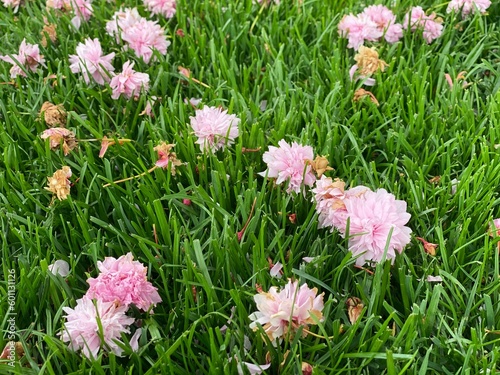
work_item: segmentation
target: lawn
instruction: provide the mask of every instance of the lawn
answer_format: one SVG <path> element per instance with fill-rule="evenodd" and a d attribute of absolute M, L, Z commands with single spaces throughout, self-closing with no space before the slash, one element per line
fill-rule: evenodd
<path fill-rule="evenodd" d="M 465 1 L 407 0 L 283 0 L 279 1 L 219 0 L 93 0 L 2 0 L 0 7 L 0 230 L 1 264 L 0 293 L 0 374 L 446 374 L 500 374 L 500 220 L 500 85 L 500 3 L 496 0 Z M 384 25 L 374 20 L 365 7 L 384 4 L 396 16 Z"/>

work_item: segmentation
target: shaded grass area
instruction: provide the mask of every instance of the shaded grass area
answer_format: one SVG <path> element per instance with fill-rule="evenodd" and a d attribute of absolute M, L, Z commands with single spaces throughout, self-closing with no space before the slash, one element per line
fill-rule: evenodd
<path fill-rule="evenodd" d="M 262 9 L 248 0 L 230 3 L 179 0 L 176 18 L 170 21 L 158 18 L 171 37 L 169 52 L 148 66 L 105 34 L 104 25 L 119 6 L 96 0 L 94 17 L 76 33 L 65 16 L 47 15 L 58 26 L 59 44 L 43 49 L 47 67 L 9 84 L 0 84 L 0 148 L 0 236 L 3 274 L 17 270 L 16 326 L 26 354 L 15 369 L 0 363 L 0 373 L 90 374 L 206 374 L 237 373 L 233 358 L 263 364 L 269 351 L 274 374 L 300 373 L 301 361 L 312 363 L 317 374 L 426 374 L 493 373 L 499 370 L 500 275 L 497 239 L 488 236 L 488 223 L 498 216 L 500 80 L 498 42 L 499 5 L 493 4 L 488 15 L 462 21 L 460 16 L 445 15 L 445 5 L 422 1 L 445 18 L 444 35 L 428 46 L 418 34 L 407 34 L 397 45 L 377 44 L 377 50 L 390 67 L 378 76 L 373 92 L 381 104 L 351 101 L 358 84 L 348 80 L 354 54 L 338 36 L 337 25 L 344 14 L 363 10 L 357 2 L 304 1 L 302 6 L 293 1 Z M 310 193 L 293 197 L 256 173 L 265 170 L 262 153 L 283 138 L 313 146 L 317 154 L 327 155 L 336 176 L 353 186 L 363 184 L 373 189 L 384 188 L 407 202 L 412 217 L 409 224 L 415 234 L 439 245 L 436 258 L 429 256 L 415 239 L 394 262 L 376 266 L 371 274 L 356 267 L 340 234 L 317 228 L 317 217 Z M 126 349 L 124 358 L 106 354 L 93 363 L 70 351 L 56 336 L 62 328 L 62 306 L 72 306 L 87 290 L 86 278 L 97 275 L 96 262 L 107 256 L 118 257 L 130 251 L 150 268 L 148 276 L 164 301 L 144 321 L 139 353 Z M 257 283 L 265 290 L 283 282 L 270 278 L 268 258 L 284 263 L 284 277 L 298 278 L 325 293 L 325 320 L 315 332 L 331 339 L 297 338 L 274 347 L 248 328 Z M 161 98 L 154 107 L 154 119 L 140 115 L 147 101 L 111 100 L 111 90 L 87 85 L 69 70 L 67 58 L 86 37 L 99 37 L 105 53 L 116 52 L 115 67 L 129 59 L 151 77 L 150 94 Z M 222 105 L 241 118 L 240 136 L 231 148 L 210 156 L 200 153 L 188 123 L 195 110 L 183 100 L 199 96 L 205 105 Z M 46 127 L 37 115 L 45 100 L 63 104 L 70 114 L 68 125 L 81 139 L 113 136 L 134 139 L 134 143 L 111 147 L 104 159 L 98 159 L 98 143 L 83 142 L 68 156 L 53 151 L 38 136 Z M 45 5 L 29 1 L 16 16 L 3 8 L 0 19 L 2 53 L 15 53 L 22 39 L 38 44 Z M 133 181 L 103 189 L 103 184 L 148 170 L 156 159 L 153 148 L 162 140 L 175 143 L 177 156 L 185 163 L 174 177 L 162 170 Z M 70 166 L 75 177 L 70 199 L 50 205 L 52 195 L 44 189 L 46 178 L 63 165 Z M 345 303 L 350 296 L 358 296 L 366 306 L 359 321 L 350 324 Z M 66 280 L 47 271 L 47 265 L 58 259 L 69 261 L 72 271 Z M 196 78 L 211 86 L 208 90 L 180 76 L 177 66 L 189 67 Z M 463 70 L 470 87 L 448 86 L 444 74 L 454 77 Z M 7 330 L 6 277 L 2 280 L 2 330 Z M 394 8 L 400 21 L 412 2 L 402 1 Z M 254 200 L 256 208 L 240 243 L 237 235 L 249 217 Z M 0 81 L 9 81 L 9 64 L 0 63 Z M 436 285 L 425 281 L 427 275 L 440 275 L 444 281 Z M 219 329 L 228 321 L 233 305 L 236 310 L 225 334 Z M 303 256 L 318 257 L 312 264 L 303 264 Z M 452 179 L 459 180 L 456 194 L 451 195 Z M 242 148 L 259 148 L 261 152 L 247 153 Z M 297 214 L 295 225 L 286 215 Z M 441 175 L 437 184 L 428 180 Z M 52 73 L 58 78 L 45 80 Z"/>

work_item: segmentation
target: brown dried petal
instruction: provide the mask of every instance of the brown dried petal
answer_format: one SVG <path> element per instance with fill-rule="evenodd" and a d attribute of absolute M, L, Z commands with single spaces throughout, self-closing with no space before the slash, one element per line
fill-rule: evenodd
<path fill-rule="evenodd" d="M 367 96 L 369 97 L 371 102 L 378 106 L 379 106 L 379 103 L 373 93 L 362 88 L 358 88 L 354 93 L 353 101 L 357 102 Z"/>
<path fill-rule="evenodd" d="M 62 104 L 55 105 L 47 101 L 43 103 L 40 112 L 40 117 L 43 115 L 46 124 L 50 127 L 60 126 L 61 127 L 65 127 L 66 123 L 67 114 Z"/>
<path fill-rule="evenodd" d="M 356 297 L 349 297 L 346 302 L 347 306 L 349 319 L 352 325 L 353 324 L 359 319 L 362 309 L 363 311 L 364 305 L 360 299 Z"/>
<path fill-rule="evenodd" d="M 358 51 L 354 58 L 358 66 L 359 73 L 364 76 L 368 76 L 374 73 L 379 70 L 384 71 L 386 66 L 389 66 L 386 62 L 380 59 L 378 53 L 374 48 L 370 48 L 363 46 L 361 46 Z"/>

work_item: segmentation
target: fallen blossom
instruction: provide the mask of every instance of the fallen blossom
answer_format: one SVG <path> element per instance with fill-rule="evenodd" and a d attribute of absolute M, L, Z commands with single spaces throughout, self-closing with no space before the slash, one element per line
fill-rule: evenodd
<path fill-rule="evenodd" d="M 63 166 L 62 169 L 58 170 L 54 173 L 52 177 L 47 177 L 48 181 L 48 185 L 45 189 L 53 193 L 60 201 L 67 199 L 70 193 L 70 189 L 71 185 L 69 179 L 72 175 L 71 169 L 67 166 Z"/>
<path fill-rule="evenodd" d="M 55 105 L 47 101 L 42 104 L 39 115 L 39 116 L 44 118 L 45 124 L 51 127 L 65 127 L 66 124 L 67 114 L 62 104 Z"/>
<path fill-rule="evenodd" d="M 67 262 L 63 260 L 56 260 L 56 261 L 48 266 L 48 270 L 54 274 L 55 275 L 59 274 L 60 276 L 65 277 L 69 274 L 70 270 L 70 266 L 69 266 L 68 262 Z"/>
<path fill-rule="evenodd" d="M 52 150 L 56 150 L 60 148 L 62 141 L 62 146 L 64 155 L 68 155 L 70 151 L 76 148 L 78 143 L 73 132 L 67 129 L 59 127 L 55 127 L 53 128 L 47 129 L 39 136 L 43 139 L 49 139 L 50 143 L 50 147 Z"/>

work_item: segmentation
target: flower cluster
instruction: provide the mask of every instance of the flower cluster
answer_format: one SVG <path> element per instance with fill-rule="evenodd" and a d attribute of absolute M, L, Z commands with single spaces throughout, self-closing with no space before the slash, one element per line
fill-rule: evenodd
<path fill-rule="evenodd" d="M 410 241 L 411 229 L 406 226 L 411 216 L 406 210 L 406 202 L 398 200 L 384 189 L 379 189 L 375 192 L 364 186 L 359 186 L 346 190 L 344 182 L 323 176 L 320 180 L 316 181 L 316 187 L 312 190 L 319 218 L 320 227 L 329 227 L 337 229 L 343 237 L 348 236 L 350 252 L 357 257 L 356 263 L 359 267 L 368 262 L 379 262 L 384 258 L 394 261 L 397 252 L 401 253 L 403 249 Z"/>
<path fill-rule="evenodd" d="M 369 48 L 364 46 L 360 46 L 358 52 L 354 57 L 356 64 L 352 66 L 349 72 L 351 80 L 353 80 L 355 74 L 358 73 L 358 79 L 363 79 L 363 83 L 366 85 L 371 86 L 375 85 L 376 81 L 372 78 L 369 77 L 377 71 L 384 71 L 387 63 L 379 58 L 378 52 L 373 48 Z"/>
<path fill-rule="evenodd" d="M 80 28 L 82 21 L 89 21 L 93 13 L 92 0 L 47 0 L 46 3 L 47 10 L 52 9 L 64 12 L 71 12 L 75 15 L 70 22 L 78 29 Z"/>
<path fill-rule="evenodd" d="M 394 43 L 400 40 L 403 36 L 402 25 L 396 22 L 396 17 L 390 9 L 382 5 L 373 5 L 364 9 L 360 14 L 356 15 L 349 14 L 345 16 L 338 25 L 339 33 L 342 37 L 348 38 L 348 47 L 356 50 L 367 41 L 377 41 L 383 38 L 390 43 Z"/>
<path fill-rule="evenodd" d="M 93 39 L 87 38 L 84 43 L 78 43 L 76 50 L 76 55 L 69 55 L 70 68 L 73 73 L 77 73 L 80 72 L 83 76 L 85 83 L 89 84 L 91 81 L 90 77 L 92 77 L 96 83 L 103 85 L 111 80 L 111 74 L 114 70 L 114 67 L 110 64 L 115 55 L 115 52 L 104 56 L 100 42 L 97 38 Z"/>
<path fill-rule="evenodd" d="M 78 300 L 75 309 L 64 307 L 66 321 L 64 329 L 60 334 L 63 341 L 69 343 L 69 347 L 73 350 L 81 350 L 84 355 L 89 358 L 96 358 L 100 348 L 111 351 L 120 357 L 122 350 L 118 343 L 124 344 L 120 339 L 122 333 L 131 333 L 129 328 L 134 322 L 134 318 L 128 317 L 126 313 L 132 303 L 144 312 L 162 301 L 156 289 L 147 279 L 147 268 L 137 261 L 133 261 L 133 255 L 129 253 L 117 259 L 110 257 L 105 258 L 104 262 L 96 263 L 100 272 L 97 278 L 89 278 L 87 281 L 90 287 L 85 295 Z M 142 330 L 138 329 L 130 341 L 133 350 L 138 350 L 138 340 Z"/>
<path fill-rule="evenodd" d="M 45 189 L 53 193 L 60 200 L 66 200 L 70 193 L 71 182 L 70 184 L 69 178 L 73 175 L 71 169 L 67 166 L 63 166 L 62 169 L 56 171 L 52 176 L 53 177 L 48 177 L 48 185 Z"/>
<path fill-rule="evenodd" d="M 324 320 L 322 312 L 324 305 L 323 299 L 324 293 L 317 295 L 317 288 L 310 289 L 305 283 L 299 287 L 298 281 L 287 280 L 289 281 L 280 292 L 276 287 L 271 287 L 268 292 L 261 292 L 253 297 L 258 310 L 249 316 L 252 321 L 250 328 L 257 331 L 260 325 L 271 341 L 275 341 L 288 335 L 292 338 L 294 334 L 301 326 L 303 329 L 302 333 L 304 337 L 308 334 L 307 329 L 309 325 L 314 325 Z"/>
<path fill-rule="evenodd" d="M 118 99 L 123 94 L 125 98 L 129 99 L 132 98 L 138 99 L 141 89 L 146 92 L 149 88 L 149 75 L 145 73 L 140 73 L 133 70 L 134 63 L 130 63 L 130 61 L 126 61 L 123 66 L 122 72 L 116 75 L 111 79 L 110 86 L 113 90 L 111 98 Z"/>
<path fill-rule="evenodd" d="M 27 43 L 24 38 L 20 45 L 18 54 L 15 54 L 11 56 L 4 56 L 0 55 L 0 59 L 9 63 L 13 65 L 10 71 L 11 78 L 15 78 L 19 75 L 23 77 L 27 76 L 24 70 L 35 72 L 40 64 L 43 65 L 45 61 L 39 50 L 39 47 L 36 43 L 35 45 Z"/>

